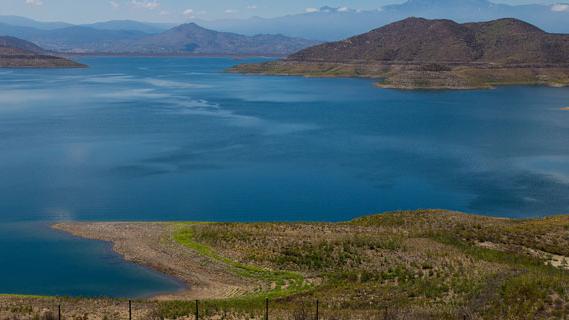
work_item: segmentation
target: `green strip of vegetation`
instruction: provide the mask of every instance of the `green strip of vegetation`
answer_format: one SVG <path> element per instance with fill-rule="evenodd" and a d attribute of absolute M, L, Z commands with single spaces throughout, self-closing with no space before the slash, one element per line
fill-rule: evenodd
<path fill-rule="evenodd" d="M 275 284 L 275 288 L 265 292 L 254 293 L 230 300 L 240 304 L 258 303 L 263 302 L 263 299 L 268 298 L 274 299 L 288 296 L 309 290 L 313 287 L 303 279 L 305 278 L 299 273 L 286 271 L 274 271 L 261 268 L 251 265 L 247 265 L 222 256 L 210 247 L 195 240 L 193 228 L 197 223 L 179 223 L 175 225 L 174 240 L 178 243 L 198 252 L 198 253 L 211 259 L 225 264 L 231 267 L 236 274 L 243 277 L 261 280 Z"/>

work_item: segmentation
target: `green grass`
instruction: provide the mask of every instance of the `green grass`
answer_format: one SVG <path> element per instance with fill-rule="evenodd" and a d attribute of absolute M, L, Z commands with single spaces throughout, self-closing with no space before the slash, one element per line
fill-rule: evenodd
<path fill-rule="evenodd" d="M 311 286 L 300 273 L 287 271 L 275 271 L 262 268 L 252 265 L 244 264 L 222 256 L 209 246 L 196 241 L 193 228 L 197 223 L 179 223 L 175 225 L 174 240 L 178 243 L 198 252 L 198 253 L 215 261 L 223 263 L 230 267 L 234 273 L 240 276 L 264 281 L 268 283 L 276 283 L 275 288 L 265 292 L 253 293 L 239 298 L 233 299 L 235 302 L 246 303 L 253 301 L 261 301 L 265 298 L 276 298 L 283 297 L 309 290 Z"/>

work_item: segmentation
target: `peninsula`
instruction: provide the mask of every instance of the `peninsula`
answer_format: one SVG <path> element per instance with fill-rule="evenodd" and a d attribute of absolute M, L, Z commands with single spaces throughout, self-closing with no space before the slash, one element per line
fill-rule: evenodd
<path fill-rule="evenodd" d="M 569 215 L 523 220 L 496 218 L 439 210 L 424 210 L 378 214 L 340 223 L 215 223 L 173 222 L 153 223 L 135 222 L 85 223 L 69 222 L 57 224 L 54 228 L 85 238 L 108 241 L 124 258 L 176 277 L 188 285 L 186 291 L 136 301 L 133 308 L 136 319 L 194 319 L 195 299 L 201 300 L 200 319 L 264 319 L 265 298 L 270 298 L 271 319 L 314 319 L 315 301 L 320 300 L 320 319 L 549 319 L 560 318 L 569 312 L 569 240 Z M 65 318 L 112 319 L 127 318 L 127 300 L 96 299 L 0 296 L 0 318 L 29 319 L 20 314 L 32 315 L 62 303 Z"/>
<path fill-rule="evenodd" d="M 63 58 L 48 54 L 41 48 L 32 43 L 13 37 L 0 37 L 0 68 L 76 68 L 85 67 L 85 65 Z"/>
<path fill-rule="evenodd" d="M 405 89 L 457 89 L 490 88 L 500 85 L 534 85 L 569 86 L 569 35 L 547 33 L 532 25 L 518 19 L 503 19 L 486 22 L 460 24 L 450 20 L 431 20 L 420 18 L 409 18 L 342 41 L 323 44 L 302 50 L 281 60 L 257 64 L 243 64 L 229 70 L 233 72 L 276 75 L 297 75 L 313 77 L 359 77 L 378 78 L 378 87 Z"/>

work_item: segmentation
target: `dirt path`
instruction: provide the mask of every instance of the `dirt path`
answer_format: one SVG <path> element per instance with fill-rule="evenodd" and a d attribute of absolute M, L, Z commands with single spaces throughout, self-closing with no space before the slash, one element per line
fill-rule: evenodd
<path fill-rule="evenodd" d="M 232 273 L 228 266 L 205 257 L 190 249 L 175 242 L 173 238 L 174 225 L 165 223 L 61 223 L 53 226 L 53 228 L 84 238 L 111 242 L 114 250 L 128 261 L 143 265 L 176 278 L 186 284 L 186 289 L 180 292 L 158 296 L 154 299 L 161 300 L 219 299 L 238 296 L 257 289 L 260 284 L 248 279 L 241 278 Z"/>

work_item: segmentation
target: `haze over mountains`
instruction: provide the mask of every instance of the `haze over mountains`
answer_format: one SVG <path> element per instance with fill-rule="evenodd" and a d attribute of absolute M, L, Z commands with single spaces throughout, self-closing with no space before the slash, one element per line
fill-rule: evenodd
<path fill-rule="evenodd" d="M 274 18 L 266 18 L 254 17 L 249 19 L 208 21 L 195 19 L 193 23 L 182 25 L 140 22 L 130 20 L 110 21 L 78 26 L 60 22 L 40 22 L 25 18 L 12 16 L 0 16 L 0 35 L 17 37 L 34 43 L 51 51 L 85 53 L 130 53 L 161 54 L 238 54 L 286 55 L 313 45 L 318 41 L 336 41 L 367 32 L 387 24 L 410 17 L 422 17 L 430 19 L 450 19 L 460 23 L 486 21 L 502 18 L 517 18 L 533 24 L 548 32 L 569 33 L 569 4 L 541 5 L 515 5 L 496 4 L 486 0 L 409 0 L 403 4 L 389 5 L 376 10 L 360 11 L 344 7 L 340 8 L 324 7 L 305 13 Z"/>
<path fill-rule="evenodd" d="M 290 36 L 301 36 L 305 38 L 326 41 L 335 41 L 366 32 L 381 26 L 410 17 L 421 17 L 431 19 L 449 19 L 459 22 L 472 22 L 487 21 L 502 18 L 517 18 L 533 24 L 549 32 L 569 33 L 569 4 L 541 5 L 516 5 L 496 4 L 487 0 L 409 0 L 405 3 L 385 6 L 377 10 L 361 11 L 343 7 L 338 8 L 324 7 L 306 13 L 269 19 L 257 17 L 244 20 L 222 20 L 212 21 L 196 20 L 195 22 L 205 27 L 223 31 L 229 31 L 245 34 L 255 34 L 262 30 L 267 33 L 278 33 Z"/>
<path fill-rule="evenodd" d="M 62 28 L 51 29 L 47 26 L 41 28 L 28 26 L 33 24 L 23 18 L 26 26 L 5 24 L 0 22 L 0 35 L 7 35 L 23 39 L 34 43 L 50 51 L 77 53 L 128 53 L 155 54 L 200 54 L 255 55 L 287 55 L 318 43 L 317 41 L 294 38 L 278 35 L 261 34 L 253 36 L 246 36 L 232 33 L 209 30 L 192 23 L 182 25 L 169 29 L 170 25 L 162 24 L 150 24 L 133 21 L 112 21 L 81 26 L 69 26 Z M 15 19 L 6 19 L 0 18 L 0 21 L 15 21 Z M 41 22 L 34 24 L 41 27 Z"/>

